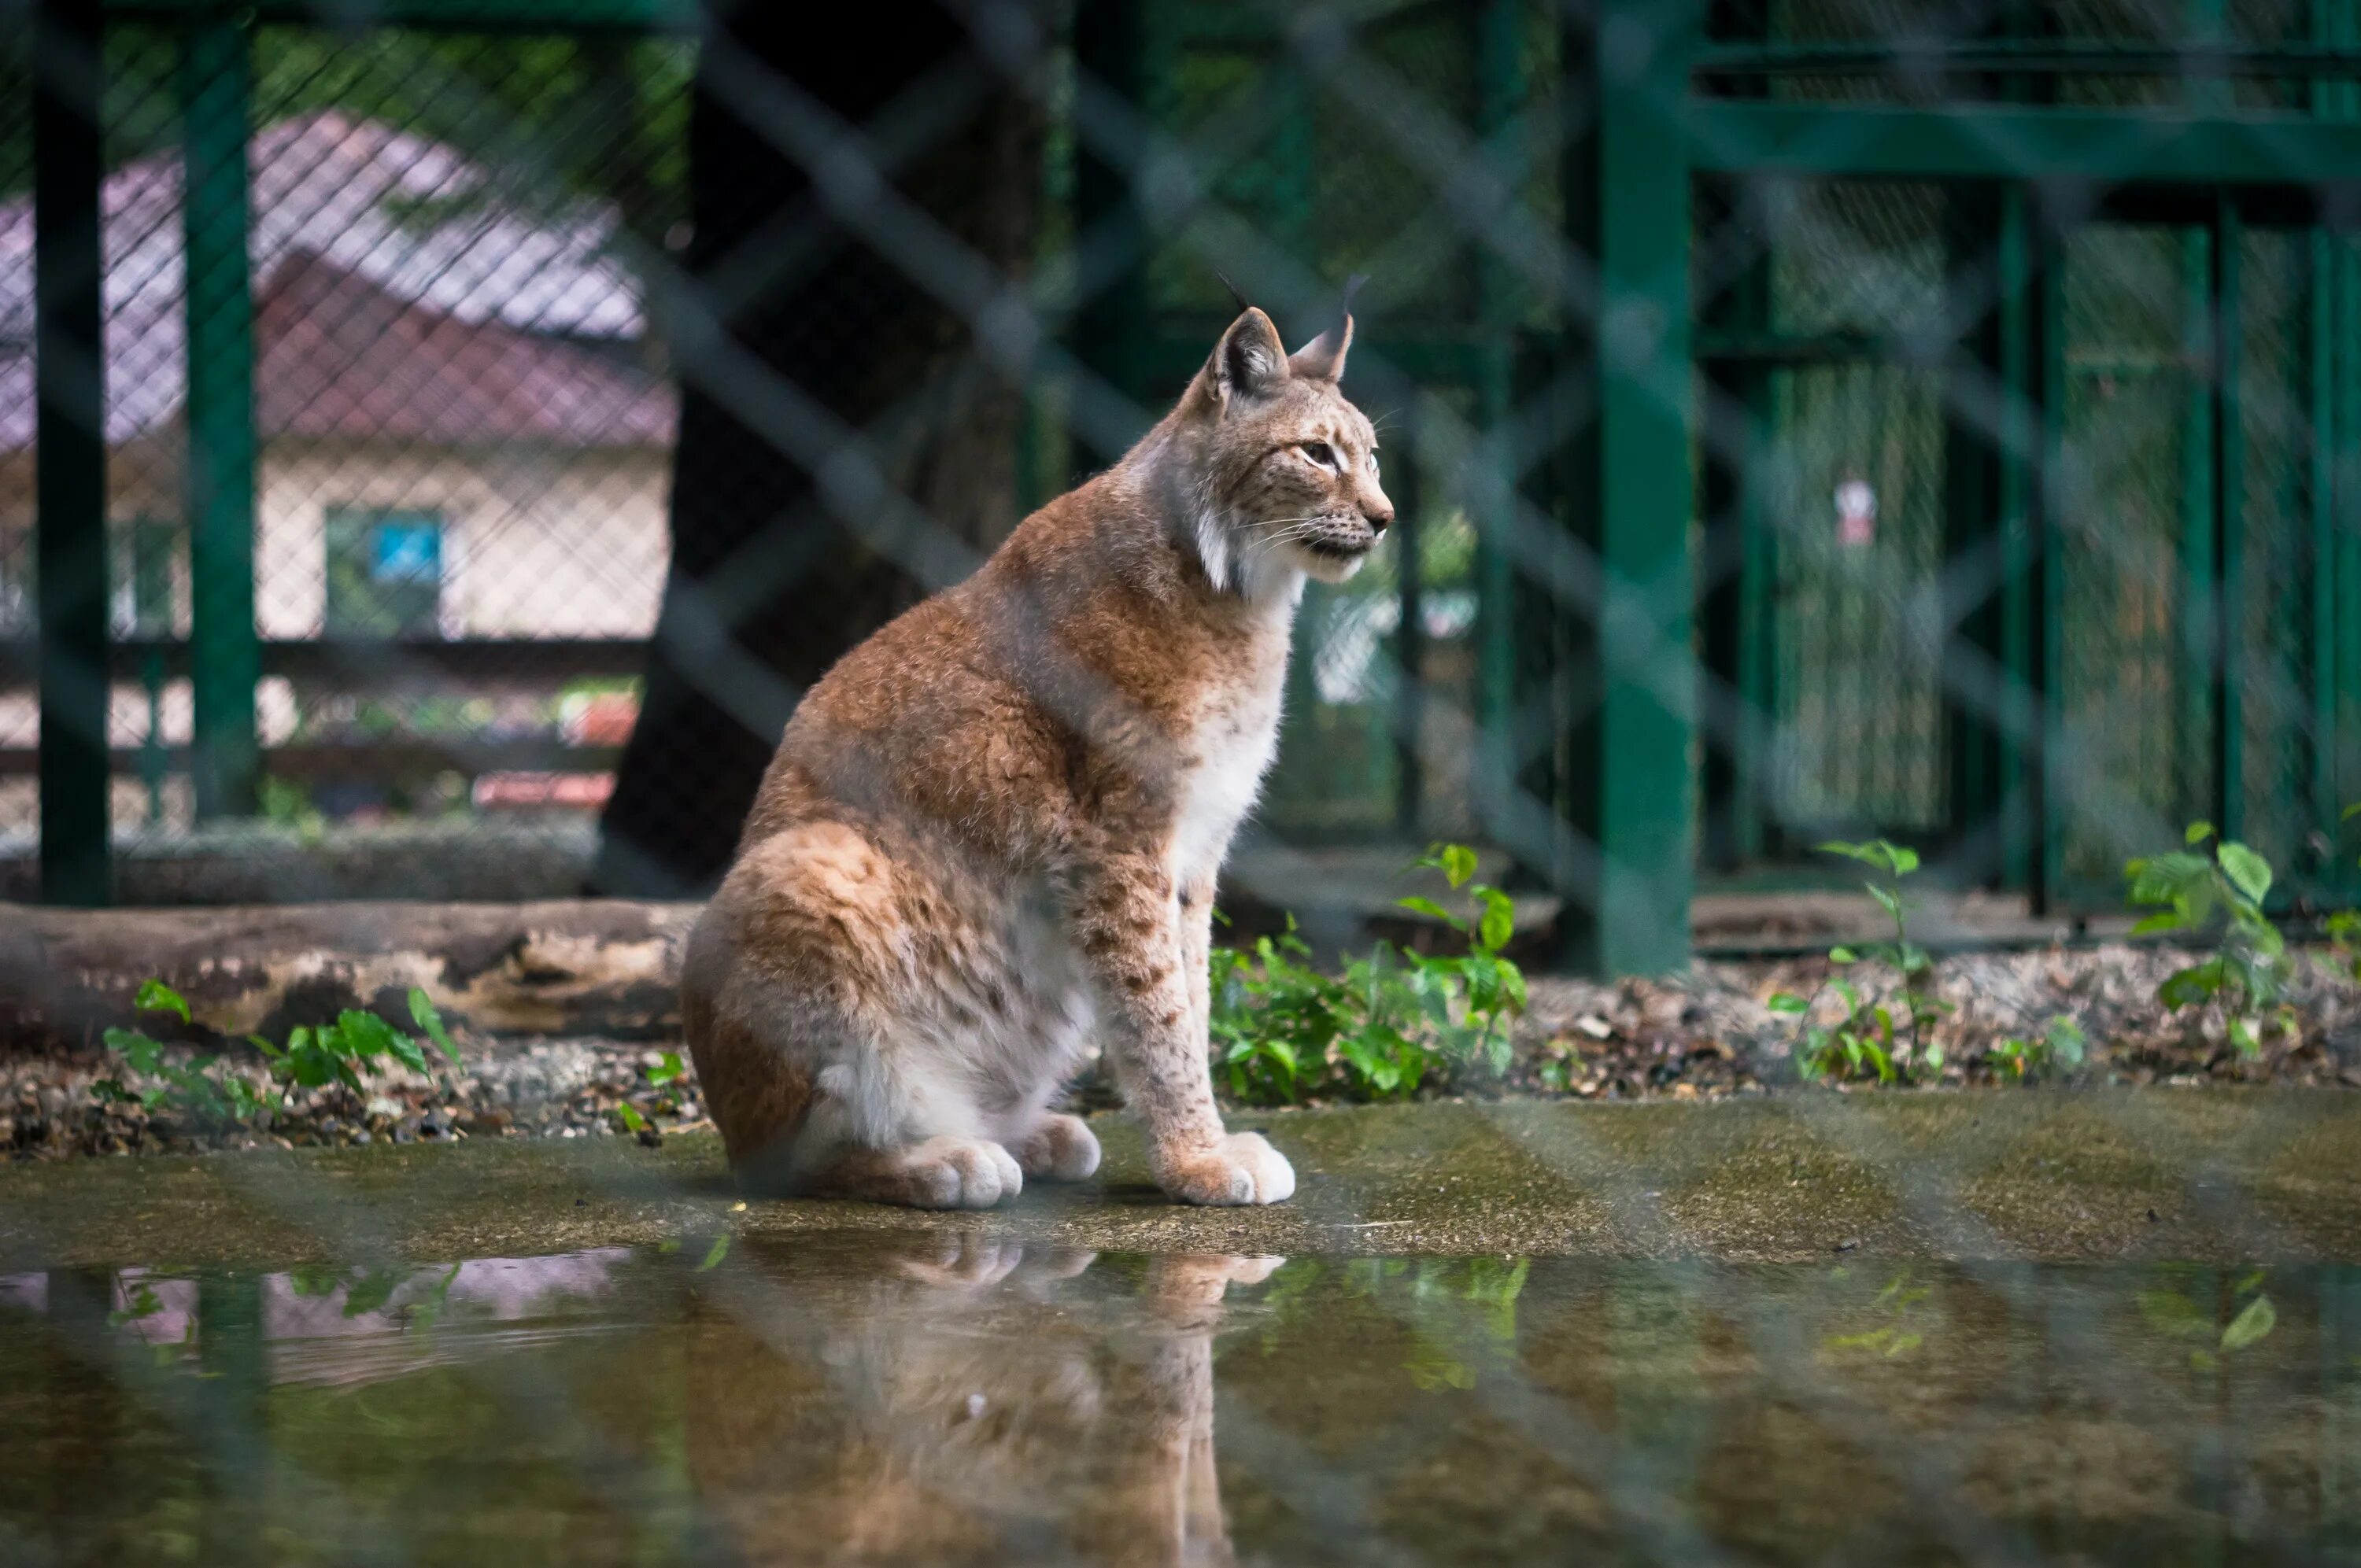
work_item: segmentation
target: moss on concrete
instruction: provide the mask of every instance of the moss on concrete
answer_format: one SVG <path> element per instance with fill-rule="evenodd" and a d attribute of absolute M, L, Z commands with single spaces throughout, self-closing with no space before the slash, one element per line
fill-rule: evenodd
<path fill-rule="evenodd" d="M 931 1215 L 864 1204 L 756 1200 L 741 1209 L 712 1137 L 675 1136 L 654 1151 L 620 1138 L 83 1161 L 0 1168 L 0 1269 L 142 1261 L 195 1266 L 535 1254 L 715 1233 L 780 1238 L 829 1231 L 951 1231 L 1136 1252 L 1521 1254 L 1787 1261 L 1847 1252 L 1894 1257 L 2164 1258 L 2225 1262 L 2361 1261 L 2361 1097 L 2337 1092 L 2157 1090 L 2088 1093 L 1806 1094 L 1710 1104 L 1450 1103 L 1244 1116 L 1291 1156 L 1302 1179 L 1296 1201 L 1268 1210 L 1200 1211 L 1171 1206 L 1148 1181 L 1136 1127 L 1119 1117 L 1097 1123 L 1109 1155 L 1102 1179 L 1076 1188 L 1034 1187 L 1012 1206 L 984 1214 Z"/>

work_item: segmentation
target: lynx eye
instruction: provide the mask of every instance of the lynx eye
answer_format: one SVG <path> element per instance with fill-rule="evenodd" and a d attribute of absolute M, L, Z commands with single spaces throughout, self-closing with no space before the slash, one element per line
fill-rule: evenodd
<path fill-rule="evenodd" d="M 1341 471 L 1341 466 L 1332 446 L 1328 443 L 1313 441 L 1301 444 L 1300 450 L 1312 462 L 1332 471 Z"/>

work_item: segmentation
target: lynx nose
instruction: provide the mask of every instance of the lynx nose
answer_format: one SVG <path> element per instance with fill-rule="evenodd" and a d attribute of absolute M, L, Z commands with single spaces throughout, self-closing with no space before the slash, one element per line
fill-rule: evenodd
<path fill-rule="evenodd" d="M 1393 521 L 1396 513 L 1389 502 L 1379 501 L 1373 504 L 1365 504 L 1361 510 L 1375 534 L 1382 536 Z"/>

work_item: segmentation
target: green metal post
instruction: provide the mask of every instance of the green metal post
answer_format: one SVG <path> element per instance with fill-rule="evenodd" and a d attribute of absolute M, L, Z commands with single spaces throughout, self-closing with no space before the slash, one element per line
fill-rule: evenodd
<path fill-rule="evenodd" d="M 1078 247 L 1116 258 L 1117 272 L 1077 302 L 1072 341 L 1077 357 L 1116 388 L 1136 398 L 1148 393 L 1146 279 L 1148 236 L 1133 171 L 1082 143 L 1077 149 L 1076 189 Z M 1077 71 L 1152 115 L 1147 32 L 1148 7 L 1140 0 L 1098 0 L 1076 8 L 1073 38 Z M 1068 450 L 1077 470 L 1075 480 L 1121 455 L 1078 438 Z"/>
<path fill-rule="evenodd" d="M 1515 580 L 1499 532 L 1514 522 L 1519 477 L 1511 428 L 1515 392 L 1515 333 L 1521 307 L 1511 271 L 1494 248 L 1477 247 L 1479 370 L 1475 390 L 1482 446 L 1470 466 L 1477 492 L 1466 498 L 1478 524 L 1476 571 L 1478 612 L 1476 706 L 1479 765 L 1476 771 L 1479 812 L 1500 811 L 1506 800 L 1487 798 L 1486 791 L 1513 791 L 1525 757 L 1517 728 Z M 1523 6 L 1513 0 L 1485 0 L 1477 20 L 1476 130 L 1496 175 L 1514 190 L 1523 172 L 1512 127 L 1521 93 Z"/>
<path fill-rule="evenodd" d="M 2213 429 L 2216 452 L 2213 514 L 2219 556 L 2213 629 L 2213 702 L 2218 727 L 2217 821 L 2225 838 L 2244 832 L 2244 677 L 2247 663 L 2245 628 L 2245 495 L 2241 302 L 2242 217 L 2233 199 L 2225 193 L 2220 198 L 2213 227 L 2214 270 L 2213 300 L 2215 399 Z"/>
<path fill-rule="evenodd" d="M 1569 960 L 1601 973 L 1662 972 L 1685 968 L 1689 957 L 1696 814 L 1697 665 L 1691 644 L 1696 577 L 1692 557 L 1693 369 L 1689 349 L 1689 180 L 1683 127 L 1689 58 L 1701 21 L 1695 0 L 1604 0 L 1566 41 L 1572 102 L 1593 106 L 1588 129 L 1573 141 L 1566 201 L 1576 241 L 1597 258 L 1598 296 L 1574 307 L 1594 328 L 1573 344 L 1576 367 L 1593 378 L 1595 416 L 1581 447 L 1567 521 L 1589 532 L 1597 566 L 1595 600 L 1573 604 L 1576 663 L 1568 687 L 1574 827 L 1596 847 L 1595 870 L 1574 879 L 1565 931 Z"/>
<path fill-rule="evenodd" d="M 2021 185 L 2003 189 L 1998 202 L 1999 352 L 2003 403 L 1996 482 L 2002 572 L 2000 645 L 2006 688 L 2001 705 L 1997 764 L 2003 886 L 2030 888 L 2037 883 L 2035 806 L 2041 795 L 2032 765 L 2040 752 L 2034 737 L 2041 672 L 2036 664 L 2037 496 L 2044 428 L 2037 354 L 2041 294 L 2027 192 Z"/>
<path fill-rule="evenodd" d="M 2039 855 L 2032 898 L 2036 910 L 2047 910 L 2063 890 L 2066 833 L 2072 804 L 2063 786 L 2062 649 L 2065 563 L 2062 491 L 2066 380 L 2064 300 L 2065 239 L 2053 214 L 2043 213 L 2030 229 L 2036 329 L 2033 353 L 2039 389 L 2037 459 L 2031 495 L 2037 510 L 2029 535 L 2035 541 L 2038 613 L 2033 617 L 2033 666 L 2039 671 L 2040 715 L 2031 818 Z"/>
<path fill-rule="evenodd" d="M 251 71 L 249 37 L 233 18 L 211 17 L 192 24 L 181 34 L 181 86 L 184 142 L 188 451 L 187 476 L 192 567 L 192 772 L 196 808 L 201 818 L 250 815 L 256 809 L 259 767 L 255 697 L 261 666 L 254 605 L 256 462 L 253 397 L 253 308 L 247 246 L 249 197 L 247 146 L 250 128 Z"/>
<path fill-rule="evenodd" d="M 2334 380 L 2339 348 L 2335 290 L 2337 246 L 2330 232 L 2315 225 L 2309 232 L 2303 260 L 2310 340 L 2305 381 L 2310 459 L 2306 479 L 2307 559 L 2311 587 L 2306 643 L 2309 657 L 2304 682 L 2310 696 L 2310 744 L 2306 751 L 2311 815 L 2314 825 L 2334 846 L 2341 806 L 2336 795 L 2337 685 L 2336 661 L 2337 552 L 2335 532 L 2335 404 Z M 2314 870 L 2317 880 L 2333 891 L 2343 882 L 2342 855 L 2332 853 Z"/>
<path fill-rule="evenodd" d="M 112 897 L 108 740 L 107 463 L 104 433 L 100 195 L 103 164 L 101 27 L 97 0 L 36 0 L 32 18 L 37 442 L 35 569 L 38 617 L 39 809 L 42 898 L 49 903 L 101 906 Z"/>
<path fill-rule="evenodd" d="M 2005 518 L 1999 505 L 1997 474 L 2008 432 L 1989 429 L 1960 412 L 1974 405 L 1980 387 L 2001 379 L 2003 313 L 2007 296 L 1998 258 L 2000 190 L 1979 187 L 1950 192 L 1944 221 L 1947 313 L 1957 339 L 1946 376 L 1945 458 L 1942 499 L 1945 547 L 1945 679 L 1944 720 L 1949 744 L 1946 835 L 1965 840 L 1997 828 L 2006 785 L 2000 745 L 2004 714 L 1960 690 L 2005 657 L 2001 626 L 2007 579 L 1997 574 L 1985 577 L 1983 564 L 1999 551 Z M 1987 306 L 1971 280 L 1988 276 L 1998 281 Z"/>
<path fill-rule="evenodd" d="M 2200 783 L 2202 793 L 2191 811 L 2219 823 L 2224 783 L 2219 769 L 2217 674 L 2222 646 L 2215 521 L 2215 383 L 2219 371 L 2213 248 L 2215 236 L 2210 227 L 2191 227 L 2181 237 L 2182 353 L 2189 370 L 2181 424 L 2180 578 L 2178 756 L 2212 759 L 2213 777 Z"/>
<path fill-rule="evenodd" d="M 1411 844 L 1420 842 L 1425 819 L 1423 744 L 1426 708 L 1424 681 L 1426 652 L 1422 566 L 1421 558 L 1422 514 L 1425 499 L 1423 474 L 1417 461 L 1398 463 L 1386 482 L 1398 513 L 1391 543 L 1398 585 L 1398 616 L 1395 643 L 1398 685 L 1393 714 L 1396 831 Z M 1416 431 L 1413 425 L 1404 444 L 1415 449 Z"/>
<path fill-rule="evenodd" d="M 2361 361 L 2353 335 L 2361 329 L 2361 276 L 2350 229 L 2313 231 L 2312 494 L 2315 733 L 2312 752 L 2315 822 L 2335 848 L 2321 875 L 2338 896 L 2348 896 L 2355 886 L 2355 856 L 2341 846 L 2342 810 L 2356 788 L 2353 757 L 2361 694 L 2361 530 L 2355 525 L 2361 413 Z M 2349 82 L 2321 82 L 2312 89 L 2314 115 L 2348 121 L 2361 112 L 2361 89 Z M 2361 31 L 2352 5 L 2313 7 L 2315 41 L 2350 47 Z"/>

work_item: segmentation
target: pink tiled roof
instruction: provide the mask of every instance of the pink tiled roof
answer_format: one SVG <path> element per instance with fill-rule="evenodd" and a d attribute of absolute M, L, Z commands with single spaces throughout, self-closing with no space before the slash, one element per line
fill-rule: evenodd
<path fill-rule="evenodd" d="M 584 200 L 540 201 L 444 145 L 328 110 L 269 126 L 249 145 L 254 195 L 249 253 L 258 291 L 268 302 L 285 277 L 306 298 L 358 311 L 363 293 L 379 301 L 389 327 L 444 354 L 448 363 L 412 367 L 405 382 L 459 406 L 523 412 L 515 400 L 526 383 L 545 387 L 577 365 L 598 365 L 608 378 L 517 433 L 563 440 L 586 427 L 650 440 L 669 430 L 670 394 L 651 378 L 560 339 L 635 341 L 645 332 L 637 279 L 610 254 L 620 227 L 611 208 Z M 106 179 L 102 192 L 108 440 L 118 443 L 170 424 L 186 397 L 180 158 L 168 154 L 130 163 Z M 0 451 L 32 441 L 32 229 L 29 200 L 0 204 Z M 352 357 L 359 341 L 347 323 L 286 318 L 257 340 L 263 361 L 305 333 Z M 379 397 L 368 406 L 424 433 L 455 428 L 431 407 L 395 408 Z M 494 378 L 500 389 L 451 400 L 461 360 Z M 266 434 L 272 433 L 270 388 L 258 367 Z M 477 424 L 473 438 L 500 438 L 505 427 Z M 462 351 L 460 338 L 484 333 L 488 343 Z M 379 347 L 369 363 L 382 369 L 391 348 Z M 294 409 L 279 431 L 302 427 Z"/>
<path fill-rule="evenodd" d="M 258 310 L 257 417 L 259 435 L 387 440 L 454 446 L 498 441 L 533 441 L 577 447 L 666 444 L 672 437 L 675 402 L 668 384 L 620 356 L 489 322 L 470 323 L 446 313 L 403 302 L 378 284 L 300 255 L 283 264 L 264 290 Z"/>

